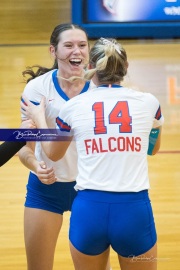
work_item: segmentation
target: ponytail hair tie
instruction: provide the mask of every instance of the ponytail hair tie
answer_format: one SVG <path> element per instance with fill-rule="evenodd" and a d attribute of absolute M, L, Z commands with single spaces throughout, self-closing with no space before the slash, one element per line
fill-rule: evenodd
<path fill-rule="evenodd" d="M 121 50 L 120 52 L 119 46 L 111 41 L 104 38 L 100 38 L 101 42 L 102 40 L 103 45 L 109 45 L 113 46 L 118 53 L 120 56 L 121 54 Z"/>

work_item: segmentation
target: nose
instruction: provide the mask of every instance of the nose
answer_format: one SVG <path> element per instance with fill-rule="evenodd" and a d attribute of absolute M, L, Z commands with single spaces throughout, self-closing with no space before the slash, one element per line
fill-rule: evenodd
<path fill-rule="evenodd" d="M 81 52 L 80 48 L 78 47 L 80 46 L 75 46 L 73 52 L 73 53 L 77 53 L 76 54 Z"/>

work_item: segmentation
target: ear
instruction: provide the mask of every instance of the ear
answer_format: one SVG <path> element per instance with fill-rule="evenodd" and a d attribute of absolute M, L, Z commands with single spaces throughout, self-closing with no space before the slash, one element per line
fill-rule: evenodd
<path fill-rule="evenodd" d="M 49 50 L 51 54 L 54 58 L 56 58 L 55 47 L 52 45 L 50 45 Z"/>

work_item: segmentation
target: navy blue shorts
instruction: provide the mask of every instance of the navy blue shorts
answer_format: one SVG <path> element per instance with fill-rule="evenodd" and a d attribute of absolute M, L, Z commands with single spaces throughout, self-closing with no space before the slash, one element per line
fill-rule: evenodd
<path fill-rule="evenodd" d="M 41 209 L 60 214 L 62 214 L 66 211 L 70 211 L 72 206 L 73 201 L 77 194 L 77 193 L 74 188 L 74 187 L 76 183 L 75 181 L 71 182 L 56 182 L 52 184 L 48 185 L 42 183 L 35 174 L 31 173 L 30 173 L 27 186 L 27 191 L 25 205 L 27 207 Z"/>
<path fill-rule="evenodd" d="M 146 252 L 154 246 L 157 240 L 156 232 L 152 209 L 147 190 L 139 192 L 109 192 L 88 190 L 78 191 L 78 192 L 73 204 L 70 221 L 69 239 L 75 248 L 81 252 L 88 255 L 97 255 L 102 253 L 110 246 L 120 255 L 126 257 L 137 256 Z"/>

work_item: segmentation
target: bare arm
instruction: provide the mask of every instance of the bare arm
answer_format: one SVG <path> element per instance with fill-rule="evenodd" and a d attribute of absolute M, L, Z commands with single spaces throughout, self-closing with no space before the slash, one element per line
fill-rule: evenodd
<path fill-rule="evenodd" d="M 23 165 L 29 169 L 35 172 L 37 172 L 37 168 L 39 163 L 38 162 L 36 159 L 35 154 L 34 156 L 35 143 L 33 142 L 27 142 L 25 146 L 19 151 L 19 158 Z"/>
<path fill-rule="evenodd" d="M 45 184 L 50 184 L 54 183 L 57 179 L 57 178 L 52 167 L 50 168 L 47 167 L 45 162 L 43 161 L 38 161 L 35 156 L 34 153 L 34 151 L 35 143 L 31 142 L 27 142 L 26 146 L 23 147 L 19 152 L 19 158 L 22 163 L 26 167 L 35 172 L 40 181 Z"/>
<path fill-rule="evenodd" d="M 72 137 L 69 141 L 61 141 L 53 142 L 55 141 L 48 142 L 44 142 L 46 141 L 41 142 L 43 149 L 50 160 L 51 159 L 53 161 L 57 161 L 62 158 L 65 154 L 71 142 Z"/>

